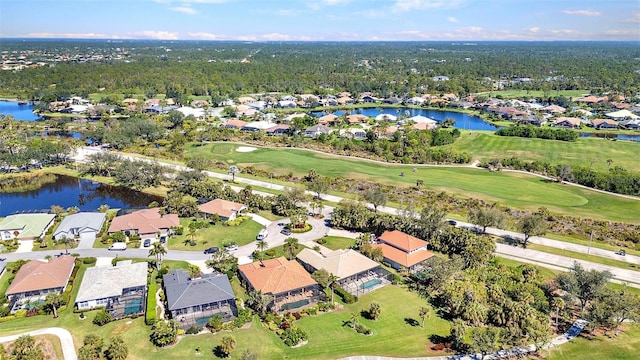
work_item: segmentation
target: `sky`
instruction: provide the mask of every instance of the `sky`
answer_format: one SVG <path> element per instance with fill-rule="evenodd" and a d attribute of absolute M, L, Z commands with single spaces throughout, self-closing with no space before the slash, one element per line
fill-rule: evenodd
<path fill-rule="evenodd" d="M 640 41 L 640 0 L 54 0 L 0 0 L 0 37 L 140 39 L 194 40 L 291 41 L 412 41 L 445 40 L 449 41 L 530 40 L 625 40 Z"/>

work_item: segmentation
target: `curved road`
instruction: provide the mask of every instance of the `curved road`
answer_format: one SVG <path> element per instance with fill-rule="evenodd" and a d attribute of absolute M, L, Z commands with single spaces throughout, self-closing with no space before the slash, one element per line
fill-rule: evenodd
<path fill-rule="evenodd" d="M 68 330 L 61 328 L 55 327 L 50 328 L 45 328 L 14 335 L 0 337 L 0 343 L 4 343 L 14 341 L 19 337 L 23 335 L 37 336 L 40 335 L 53 335 L 58 337 L 61 343 L 64 360 L 77 360 L 77 356 L 75 352 L 75 348 L 72 336 Z"/>

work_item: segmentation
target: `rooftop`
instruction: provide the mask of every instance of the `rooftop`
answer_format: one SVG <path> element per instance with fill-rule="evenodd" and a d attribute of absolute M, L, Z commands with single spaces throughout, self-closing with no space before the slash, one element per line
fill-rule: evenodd
<path fill-rule="evenodd" d="M 406 252 L 411 252 L 420 248 L 425 247 L 429 244 L 425 241 L 397 230 L 391 231 L 386 231 L 378 238 L 384 242 Z"/>
<path fill-rule="evenodd" d="M 116 266 L 98 266 L 87 268 L 81 283 L 75 303 L 92 300 L 118 296 L 122 295 L 123 289 L 136 287 L 145 286 L 147 282 L 148 268 L 147 262 L 132 263 L 131 261 L 119 261 Z"/>
<path fill-rule="evenodd" d="M 54 220 L 55 216 L 54 214 L 35 213 L 29 214 L 17 214 L 8 216 L 1 221 L 0 222 L 0 231 L 11 230 L 22 230 L 22 231 L 18 238 L 32 238 L 40 236 L 46 227 Z"/>
<path fill-rule="evenodd" d="M 169 310 L 187 308 L 192 306 L 235 299 L 235 295 L 227 276 L 219 273 L 204 274 L 201 278 L 191 279 L 188 272 L 183 270 L 179 269 L 164 275 L 163 278 Z"/>
<path fill-rule="evenodd" d="M 16 274 L 14 279 L 6 292 L 6 295 L 18 294 L 19 293 L 64 287 L 67 283 L 74 267 L 75 263 L 75 258 L 68 255 L 63 255 L 46 262 L 39 260 L 33 260 L 23 265 Z"/>
<path fill-rule="evenodd" d="M 298 262 L 294 260 L 287 260 L 283 257 L 271 259 L 260 262 L 255 262 L 238 266 L 239 270 L 251 285 L 253 289 L 260 291 L 265 294 L 277 294 L 317 284 Z"/>
<path fill-rule="evenodd" d="M 180 225 L 178 215 L 176 214 L 169 214 L 161 215 L 159 208 L 152 208 L 150 209 L 143 209 L 126 215 L 118 216 L 114 218 L 108 231 L 110 233 L 127 230 L 136 230 L 141 234 L 155 233 L 161 229 L 167 229 L 175 226 L 176 227 Z"/>
<path fill-rule="evenodd" d="M 380 266 L 379 264 L 354 250 L 350 249 L 346 250 L 342 249 L 333 251 L 325 255 L 323 255 L 311 249 L 305 248 L 297 255 L 297 259 L 307 264 L 316 269 L 323 269 L 336 276 L 340 279 L 347 278 L 351 276 Z"/>

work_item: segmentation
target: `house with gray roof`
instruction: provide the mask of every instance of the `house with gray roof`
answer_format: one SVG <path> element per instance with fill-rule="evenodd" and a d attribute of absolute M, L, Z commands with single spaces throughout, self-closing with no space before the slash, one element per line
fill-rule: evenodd
<path fill-rule="evenodd" d="M 144 313 L 146 301 L 148 266 L 147 262 L 134 263 L 130 260 L 117 262 L 116 266 L 99 266 L 91 267 L 86 270 L 79 289 L 75 304 L 78 310 L 88 310 L 98 307 L 105 307 L 115 320 L 135 314 L 139 315 Z"/>
<path fill-rule="evenodd" d="M 106 215 L 105 213 L 95 212 L 80 212 L 78 213 L 66 216 L 55 231 L 53 235 L 54 240 L 58 241 L 64 238 L 72 239 L 79 238 L 79 240 L 89 240 L 93 241 L 102 228 L 105 221 Z"/>
<path fill-rule="evenodd" d="M 220 273 L 203 274 L 201 277 L 192 279 L 187 271 L 179 269 L 174 270 L 163 276 L 163 282 L 169 311 L 172 317 L 185 329 L 195 326 L 201 326 L 207 323 L 209 318 L 220 314 L 224 322 L 230 321 L 237 316 L 237 309 L 233 290 L 227 276 Z"/>

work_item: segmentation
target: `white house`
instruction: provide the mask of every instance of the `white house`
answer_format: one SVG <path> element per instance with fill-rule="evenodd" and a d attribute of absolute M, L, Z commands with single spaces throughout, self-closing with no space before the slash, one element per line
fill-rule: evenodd
<path fill-rule="evenodd" d="M 105 222 L 106 214 L 97 212 L 81 212 L 75 214 L 69 215 L 64 218 L 60 225 L 53 234 L 53 238 L 57 241 L 63 238 L 73 239 L 77 237 L 81 240 L 94 240 Z"/>

